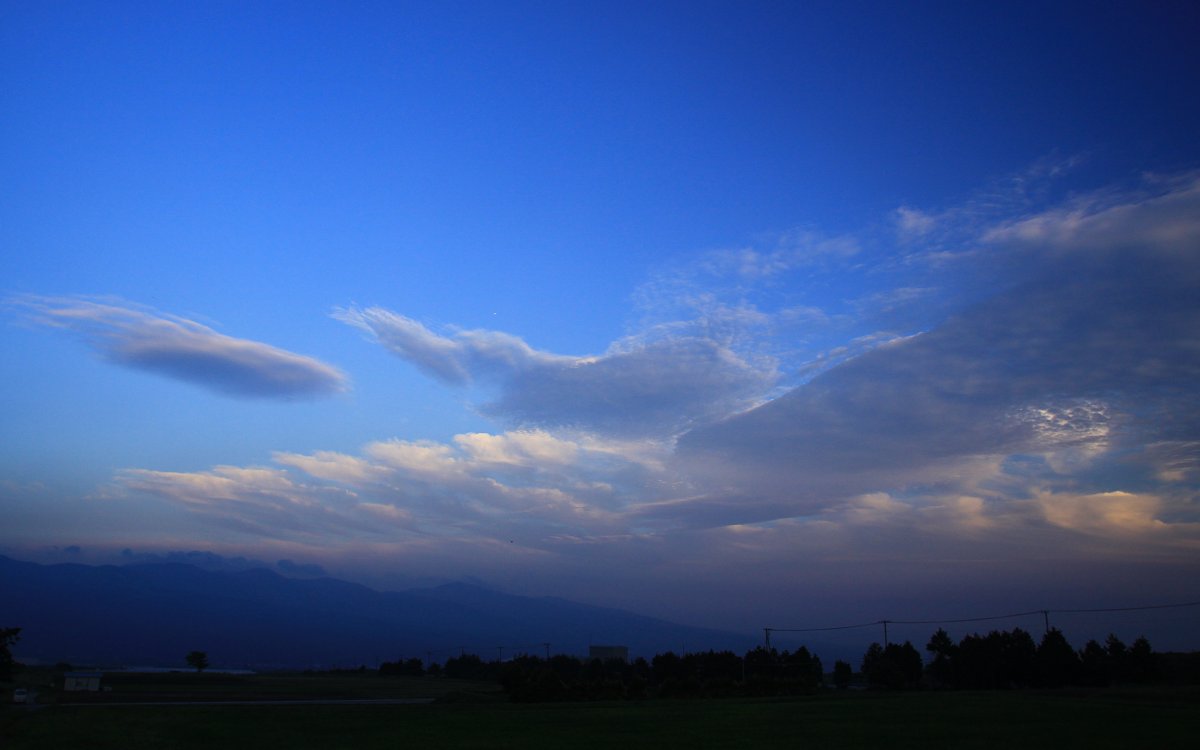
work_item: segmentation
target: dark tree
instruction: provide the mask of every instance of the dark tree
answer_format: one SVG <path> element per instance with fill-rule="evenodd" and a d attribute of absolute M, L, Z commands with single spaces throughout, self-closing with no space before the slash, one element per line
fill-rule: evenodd
<path fill-rule="evenodd" d="M 1111 680 L 1107 650 L 1093 639 L 1088 641 L 1080 652 L 1081 670 L 1081 683 L 1088 685 L 1100 686 L 1109 684 Z"/>
<path fill-rule="evenodd" d="M 559 678 L 547 662 L 536 656 L 522 655 L 514 658 L 499 667 L 499 680 L 504 690 L 513 701 L 523 702 L 561 700 L 570 698 L 570 686 Z"/>
<path fill-rule="evenodd" d="M 404 661 L 402 670 L 402 674 L 409 676 L 421 676 L 425 674 L 424 664 L 420 658 L 413 657 Z"/>
<path fill-rule="evenodd" d="M 909 641 L 905 641 L 903 645 L 890 644 L 885 650 L 885 654 L 896 661 L 899 666 L 906 687 L 916 687 L 920 682 L 923 672 L 923 662 L 919 652 Z"/>
<path fill-rule="evenodd" d="M 494 670 L 489 665 L 485 664 L 479 656 L 474 654 L 465 654 L 458 657 L 447 659 L 443 669 L 445 676 L 457 679 L 483 679 L 494 675 Z"/>
<path fill-rule="evenodd" d="M 1011 632 L 1000 632 L 1000 661 L 1002 668 L 1000 677 L 1002 685 L 1006 687 L 1028 687 L 1036 682 L 1037 670 L 1037 647 L 1031 635 L 1021 628 L 1014 628 Z"/>
<path fill-rule="evenodd" d="M 833 674 L 833 682 L 836 688 L 844 690 L 848 688 L 853 675 L 851 665 L 845 661 L 837 660 L 834 665 Z"/>
<path fill-rule="evenodd" d="M 823 667 L 819 658 L 802 645 L 797 651 L 791 654 L 784 653 L 783 662 L 785 669 L 783 678 L 793 686 L 809 692 L 818 687 L 823 681 Z"/>
<path fill-rule="evenodd" d="M 581 672 L 583 665 L 579 659 L 569 655 L 561 654 L 555 654 L 548 661 L 549 668 L 562 680 L 566 682 L 571 682 L 577 679 Z M 640 660 L 644 663 L 644 659 Z"/>
<path fill-rule="evenodd" d="M 670 679 L 678 679 L 682 677 L 682 660 L 672 651 L 654 655 L 651 661 L 651 667 L 652 677 L 655 682 L 661 684 Z"/>
<path fill-rule="evenodd" d="M 200 651 L 192 651 L 186 655 L 186 663 L 200 673 L 209 666 L 209 662 L 206 652 Z"/>
<path fill-rule="evenodd" d="M 412 657 L 407 659 L 400 659 L 394 662 L 383 662 L 379 668 L 379 674 L 385 676 L 421 676 L 425 674 L 425 669 L 422 660 L 416 657 Z"/>
<path fill-rule="evenodd" d="M 958 648 L 944 629 L 939 628 L 930 639 L 925 648 L 935 656 L 927 668 L 931 683 L 936 687 L 948 687 L 957 685 L 957 678 L 955 671 Z"/>
<path fill-rule="evenodd" d="M 958 686 L 973 689 L 988 689 L 1022 687 L 1033 684 L 1037 675 L 1037 648 L 1031 636 L 1019 627 L 1011 631 L 993 631 L 984 636 L 976 634 L 964 637 L 959 645 L 956 661 L 956 677 Z"/>
<path fill-rule="evenodd" d="M 774 649 L 768 650 L 760 645 L 754 649 L 746 653 L 744 657 L 745 671 L 748 680 L 768 677 L 774 674 L 779 656 Z"/>
<path fill-rule="evenodd" d="M 1132 681 L 1138 683 L 1144 683 L 1154 681 L 1157 677 L 1157 667 L 1154 653 L 1149 642 L 1146 637 L 1142 636 L 1135 640 L 1128 652 L 1127 663 L 1128 678 Z"/>
<path fill-rule="evenodd" d="M 1060 687 L 1077 683 L 1080 677 L 1080 662 L 1079 657 L 1061 632 L 1056 627 L 1047 631 L 1038 647 L 1036 656 L 1037 668 L 1036 684 L 1043 687 Z"/>
<path fill-rule="evenodd" d="M 860 671 L 870 686 L 882 686 L 888 683 L 890 675 L 885 675 L 884 652 L 883 647 L 877 642 L 872 642 L 864 654 L 860 667 Z"/>
<path fill-rule="evenodd" d="M 1105 648 L 1108 658 L 1108 667 L 1110 678 L 1113 682 L 1122 683 L 1128 681 L 1128 647 L 1114 634 L 1110 633 L 1105 642 Z"/>
<path fill-rule="evenodd" d="M 652 668 L 649 662 L 644 657 L 638 656 L 632 664 L 633 675 L 637 678 L 646 682 L 650 681 L 652 674 Z"/>
<path fill-rule="evenodd" d="M 19 639 L 19 635 L 21 628 L 10 628 L 0 629 L 0 681 L 9 681 L 18 667 L 10 651 L 10 646 L 16 643 Z"/>
<path fill-rule="evenodd" d="M 903 645 L 890 644 L 885 648 L 876 643 L 872 643 L 863 659 L 861 671 L 870 686 L 893 689 L 918 686 L 920 680 L 923 666 L 920 654 L 907 640 Z"/>

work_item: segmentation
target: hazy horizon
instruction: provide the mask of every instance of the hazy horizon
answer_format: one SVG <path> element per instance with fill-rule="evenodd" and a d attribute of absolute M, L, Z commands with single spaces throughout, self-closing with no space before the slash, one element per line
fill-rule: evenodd
<path fill-rule="evenodd" d="M 392 593 L 358 590 L 315 569 L 303 569 L 284 560 L 273 566 L 266 562 L 196 553 L 159 556 L 122 555 L 123 565 L 100 566 L 110 570 L 128 566 L 129 574 L 81 570 L 98 567 L 76 563 L 41 568 L 0 556 L 2 586 L 10 599 L 11 619 L 22 622 L 22 637 L 13 650 L 28 665 L 102 664 L 109 668 L 180 660 L 183 645 L 205 645 L 221 667 L 284 668 L 365 664 L 372 669 L 402 653 L 437 662 L 469 652 L 484 658 L 549 652 L 583 657 L 594 644 L 619 644 L 629 647 L 631 656 L 731 651 L 740 655 L 764 645 L 791 653 L 803 646 L 830 666 L 838 659 L 857 666 L 870 643 L 913 643 L 920 652 L 936 630 L 946 631 L 954 641 L 968 635 L 1023 630 L 1039 642 L 1048 627 L 1056 629 L 1079 650 L 1091 639 L 1103 644 L 1112 636 L 1128 645 L 1145 636 L 1157 652 L 1193 651 L 1196 633 L 1190 626 L 1200 602 L 1091 610 L 1046 609 L 976 615 L 966 621 L 944 613 L 925 613 L 928 619 L 845 622 L 800 630 L 772 627 L 747 630 L 699 630 L 689 623 L 647 619 L 637 612 L 590 607 L 562 597 L 516 597 L 475 580 L 432 584 Z M 80 629 L 69 626 L 81 607 L 91 613 L 91 627 Z M 267 571 L 276 578 L 242 575 Z M 372 624 L 363 630 L 364 614 Z"/>

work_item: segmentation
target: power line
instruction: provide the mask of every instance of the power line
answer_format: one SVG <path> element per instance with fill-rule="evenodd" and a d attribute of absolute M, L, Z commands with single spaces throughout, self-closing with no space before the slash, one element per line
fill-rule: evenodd
<path fill-rule="evenodd" d="M 991 620 L 1008 619 L 1033 615 L 1062 610 L 1032 610 L 1030 611 L 1001 615 L 970 618 L 950 619 L 918 620 L 888 620 L 887 622 L 898 624 L 949 624 L 975 622 Z"/>
<path fill-rule="evenodd" d="M 794 629 L 796 628 L 765 628 L 772 632 L 808 632 L 829 631 L 854 629 L 866 627 L 872 627 L 880 624 L 884 621 L 880 620 L 866 623 L 839 626 L 812 628 Z"/>
<path fill-rule="evenodd" d="M 1176 604 L 1152 605 L 1136 607 L 1107 608 L 1093 609 L 1067 609 L 1051 610 L 1049 611 L 1060 613 L 1098 613 L 1145 610 L 1180 608 L 1196 606 L 1200 606 L 1200 601 L 1191 602 Z"/>
<path fill-rule="evenodd" d="M 1080 609 L 1039 609 L 1001 615 L 996 615 L 967 618 L 948 618 L 913 620 L 901 620 L 883 619 L 871 622 L 836 626 L 809 628 L 764 628 L 766 646 L 770 649 L 770 634 L 777 632 L 802 633 L 809 632 L 821 632 L 856 629 L 882 625 L 884 629 L 884 637 L 887 641 L 887 625 L 892 624 L 955 624 L 1007 619 L 1037 615 L 1044 615 L 1047 632 L 1049 628 L 1049 615 L 1053 613 L 1062 614 L 1095 613 L 1104 613 L 1182 608 L 1200 606 L 1200 600 L 1185 603 L 1150 605 L 1127 607 Z"/>

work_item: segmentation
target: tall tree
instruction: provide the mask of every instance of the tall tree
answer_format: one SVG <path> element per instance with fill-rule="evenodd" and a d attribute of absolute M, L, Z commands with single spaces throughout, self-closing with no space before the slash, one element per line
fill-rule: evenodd
<path fill-rule="evenodd" d="M 1128 678 L 1134 682 L 1144 683 L 1152 681 L 1156 676 L 1156 668 L 1155 657 L 1150 643 L 1144 636 L 1140 636 L 1131 646 L 1127 655 L 1127 668 Z"/>
<path fill-rule="evenodd" d="M 1111 681 L 1107 650 L 1095 640 L 1091 638 L 1079 653 L 1081 664 L 1081 677 L 1083 684 L 1099 686 L 1109 684 Z"/>
<path fill-rule="evenodd" d="M 9 681 L 17 667 L 10 650 L 10 646 L 18 641 L 21 627 L 0 629 L 0 681 Z"/>
<path fill-rule="evenodd" d="M 893 643 L 883 648 L 877 643 L 872 643 L 864 655 L 861 667 L 861 671 L 869 686 L 896 689 L 918 686 L 923 668 L 922 660 L 919 653 L 907 640 L 903 645 Z"/>
<path fill-rule="evenodd" d="M 931 682 L 936 686 L 946 687 L 957 686 L 957 679 L 955 673 L 955 659 L 958 649 L 949 635 L 944 629 L 939 628 L 931 637 L 925 648 L 935 656 L 928 666 L 928 671 Z"/>
<path fill-rule="evenodd" d="M 1057 628 L 1050 628 L 1043 637 L 1036 654 L 1037 670 L 1037 684 L 1044 687 L 1059 687 L 1077 683 L 1080 678 L 1080 670 L 1081 666 L 1079 656 Z"/>

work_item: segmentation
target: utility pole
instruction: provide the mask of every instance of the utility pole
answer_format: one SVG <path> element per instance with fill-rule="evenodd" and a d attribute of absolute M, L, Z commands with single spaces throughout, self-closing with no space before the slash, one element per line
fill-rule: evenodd
<path fill-rule="evenodd" d="M 768 652 L 771 650 L 771 646 L 770 637 L 772 629 L 770 628 L 764 628 L 765 647 Z"/>
<path fill-rule="evenodd" d="M 888 625 L 890 621 L 886 620 L 882 620 L 879 622 L 883 625 L 884 637 L 884 644 L 885 648 L 889 645 L 888 630 Z"/>
<path fill-rule="evenodd" d="M 1044 617 L 1045 632 L 1048 634 L 1050 627 L 1048 615 L 1050 610 L 1041 610 Z"/>
<path fill-rule="evenodd" d="M 550 658 L 550 642 L 544 642 L 543 644 L 545 651 L 545 657 L 548 662 Z"/>

